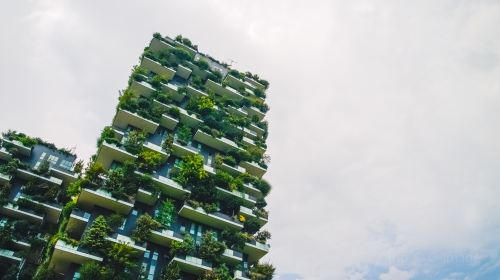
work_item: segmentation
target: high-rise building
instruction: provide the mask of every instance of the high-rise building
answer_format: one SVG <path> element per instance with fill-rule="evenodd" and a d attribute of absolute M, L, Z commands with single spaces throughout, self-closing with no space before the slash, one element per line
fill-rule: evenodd
<path fill-rule="evenodd" d="M 37 276 L 53 274 L 62 279 L 150 279 L 271 279 L 274 269 L 270 264 L 258 262 L 268 253 L 270 233 L 261 229 L 268 221 L 265 198 L 271 187 L 262 177 L 266 172 L 269 158 L 266 154 L 267 123 L 264 118 L 268 108 L 265 101 L 268 82 L 249 72 L 242 73 L 197 50 L 190 40 L 181 36 L 171 39 L 156 33 L 141 56 L 139 65 L 134 67 L 126 89 L 121 92 L 115 115 L 110 126 L 104 128 L 98 140 L 98 150 L 81 176 L 74 172 L 75 157 L 68 152 L 62 153 L 38 144 L 31 149 L 16 147 L 16 153 L 21 153 L 29 168 L 6 172 L 7 176 L 0 176 L 0 181 L 12 181 L 9 201 L 2 209 L 2 214 L 39 223 L 53 236 L 43 251 Z M 51 200 L 37 200 L 41 194 L 25 193 L 24 181 L 11 180 L 14 175 L 31 180 L 30 175 L 45 182 Z M 18 215 L 27 200 L 44 216 L 31 213 L 24 217 Z M 17 136 L 3 141 L 9 148 L 19 143 L 14 141 Z M 62 194 L 55 194 L 50 187 L 54 179 Z M 0 157 L 7 160 L 12 157 L 8 152 L 1 152 Z M 4 253 L 15 256 L 14 248 Z"/>
<path fill-rule="evenodd" d="M 64 192 L 70 184 L 78 180 L 78 172 L 82 166 L 82 162 L 76 162 L 76 157 L 71 151 L 64 149 L 59 149 L 52 144 L 14 131 L 7 131 L 0 139 L 0 279 L 30 279 L 43 258 L 44 250 L 51 237 L 55 232 L 65 205 L 72 199 Z"/>

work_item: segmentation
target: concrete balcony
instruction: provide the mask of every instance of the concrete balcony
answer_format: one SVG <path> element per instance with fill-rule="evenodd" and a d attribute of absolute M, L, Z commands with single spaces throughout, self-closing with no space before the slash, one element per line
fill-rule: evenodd
<path fill-rule="evenodd" d="M 189 274 L 200 275 L 208 271 L 212 271 L 212 264 L 209 262 L 195 257 L 189 256 L 175 256 L 171 261 L 170 263 L 177 264 L 181 270 L 181 271 L 189 273 Z"/>
<path fill-rule="evenodd" d="M 244 136 L 249 138 L 251 139 L 255 139 L 259 138 L 259 137 L 256 132 L 247 128 L 243 127 L 238 127 L 244 134 Z"/>
<path fill-rule="evenodd" d="M 241 163 L 240 161 L 240 165 L 245 168 L 248 173 L 257 177 L 260 178 L 267 172 L 267 169 L 264 168 L 257 164 L 258 163 L 252 162 L 242 161 Z"/>
<path fill-rule="evenodd" d="M 229 165 L 225 163 L 222 163 L 220 167 L 220 169 L 221 169 L 233 175 L 240 175 L 244 173 L 245 173 L 246 169 L 238 165 L 234 166 Z"/>
<path fill-rule="evenodd" d="M 261 154 L 265 153 L 266 150 L 263 148 L 257 145 L 253 140 L 249 138 L 244 136 L 242 139 L 242 143 L 248 146 L 258 150 Z"/>
<path fill-rule="evenodd" d="M 250 207 L 252 207 L 255 205 L 256 201 L 256 199 L 248 194 L 237 191 L 231 191 L 218 187 L 215 188 L 223 195 L 237 197 L 243 199 L 244 204 Z"/>
<path fill-rule="evenodd" d="M 0 262 L 2 263 L 6 262 L 4 263 L 16 264 L 14 265 L 19 266 L 23 260 L 19 255 L 19 254 L 13 251 L 0 248 Z"/>
<path fill-rule="evenodd" d="M 187 155 L 195 155 L 199 153 L 199 150 L 189 144 L 185 146 L 180 144 L 176 141 L 174 141 L 172 149 L 172 154 L 180 158 L 182 158 Z"/>
<path fill-rule="evenodd" d="M 253 241 L 245 243 L 244 249 L 244 253 L 248 255 L 248 260 L 250 263 L 254 263 L 261 259 L 263 257 L 269 252 L 270 246 L 269 244 L 264 244 L 256 241 Z"/>
<path fill-rule="evenodd" d="M 249 106 L 251 107 L 244 107 L 244 110 L 251 116 L 257 116 L 259 120 L 261 120 L 265 117 L 265 113 L 262 112 L 257 108 L 253 106 Z"/>
<path fill-rule="evenodd" d="M 261 88 L 259 89 L 264 90 L 266 89 L 265 86 L 251 78 L 245 76 L 245 81 L 252 85 L 256 88 Z"/>
<path fill-rule="evenodd" d="M 211 175 L 215 175 L 214 176 L 216 175 L 216 171 L 214 167 L 210 166 L 209 166 L 205 164 L 203 168 L 205 168 L 203 169 Z"/>
<path fill-rule="evenodd" d="M 113 125 L 119 128 L 123 129 L 127 129 L 128 126 L 132 126 L 140 129 L 146 133 L 154 134 L 157 129 L 159 124 L 145 118 L 135 113 L 120 109 L 117 112 L 113 120 Z"/>
<path fill-rule="evenodd" d="M 185 95 L 184 93 L 179 92 L 179 86 L 176 85 L 171 83 L 166 83 L 168 84 L 162 84 L 162 89 L 163 91 L 171 96 L 174 101 L 180 102 L 184 99 Z"/>
<path fill-rule="evenodd" d="M 183 241 L 183 237 L 182 235 L 171 230 L 165 229 L 162 229 L 158 230 L 153 230 L 151 231 L 151 235 L 149 239 L 149 241 L 161 246 L 170 247 L 171 243 L 174 241 L 181 242 Z"/>
<path fill-rule="evenodd" d="M 235 77 L 231 75 L 227 75 L 225 79 L 225 83 L 226 82 L 232 87 L 237 89 L 242 87 L 250 90 L 253 92 L 255 89 L 254 85 L 248 82 Z"/>
<path fill-rule="evenodd" d="M 93 209 L 95 205 L 106 209 L 114 211 L 121 214 L 127 215 L 132 209 L 134 205 L 133 203 L 117 199 L 112 197 L 110 193 L 100 189 L 94 190 L 83 188 L 78 198 L 78 205 L 85 209 Z"/>
<path fill-rule="evenodd" d="M 158 177 L 153 176 L 152 179 L 153 179 L 153 183 L 158 187 L 160 191 L 170 197 L 177 199 L 183 199 L 186 195 L 190 194 L 190 191 L 183 188 L 181 185 L 174 181 L 168 178 L 162 176 L 158 176 Z M 136 174 L 142 175 L 142 173 L 136 171 Z"/>
<path fill-rule="evenodd" d="M 174 40 L 170 40 L 171 44 L 176 46 L 186 51 L 193 57 L 197 54 L 197 50 L 194 49 L 180 42 Z M 169 39 L 168 37 L 167 40 Z"/>
<path fill-rule="evenodd" d="M 62 185 L 62 180 L 58 178 L 52 176 L 48 177 L 41 176 L 30 171 L 25 170 L 21 169 L 17 169 L 16 174 L 18 177 L 28 181 L 31 180 L 36 180 L 45 182 L 52 185 L 56 185 L 58 186 Z"/>
<path fill-rule="evenodd" d="M 62 179 L 64 184 L 69 184 L 76 181 L 78 179 L 78 175 L 77 174 L 70 171 L 51 167 L 50 169 L 50 173 L 56 177 Z"/>
<path fill-rule="evenodd" d="M 261 191 L 253 186 L 253 185 L 246 183 L 248 184 L 244 184 L 244 189 L 246 194 L 247 193 L 252 196 L 258 198 L 262 198 L 264 197 Z"/>
<path fill-rule="evenodd" d="M 187 80 L 191 74 L 192 72 L 192 70 L 191 69 L 179 64 L 177 68 L 176 75 L 182 78 Z"/>
<path fill-rule="evenodd" d="M 161 118 L 160 124 L 164 127 L 170 130 L 174 130 L 179 122 L 180 121 L 166 114 L 163 114 Z"/>
<path fill-rule="evenodd" d="M 213 81 L 209 79 L 205 84 L 205 87 L 213 91 L 217 94 L 226 98 L 230 100 L 239 101 L 243 99 L 243 96 L 236 90 L 230 87 L 225 87 L 220 84 Z"/>
<path fill-rule="evenodd" d="M 263 217 L 259 217 L 253 213 L 253 210 L 244 206 L 240 206 L 240 209 L 239 214 L 243 216 L 247 219 L 252 218 L 257 218 L 258 220 L 258 222 L 261 227 L 268 223 L 267 222 L 269 220 Z"/>
<path fill-rule="evenodd" d="M 186 91 L 187 89 L 187 95 L 191 97 L 198 97 L 198 98 L 202 97 L 206 97 L 210 96 L 206 93 L 191 86 L 187 86 Z"/>
<path fill-rule="evenodd" d="M 162 156 L 162 163 L 163 163 L 168 159 L 170 155 L 159 146 L 151 142 L 146 141 L 146 142 L 143 143 L 143 147 L 147 150 L 158 153 L 159 154 Z"/>
<path fill-rule="evenodd" d="M 192 75 L 195 75 L 199 77 L 203 80 L 207 79 L 207 78 L 210 74 L 210 72 L 206 70 L 203 70 L 196 65 L 191 62 L 186 61 L 184 62 L 192 71 Z"/>
<path fill-rule="evenodd" d="M 168 110 L 172 108 L 177 108 L 179 112 L 179 116 L 180 122 L 191 127 L 196 128 L 201 125 L 203 121 L 199 119 L 196 115 L 188 113 L 185 109 L 182 108 L 172 104 L 168 105 L 162 103 L 155 100 L 154 102 L 166 110 Z"/>
<path fill-rule="evenodd" d="M 191 114 L 186 111 L 185 109 L 178 107 L 180 114 L 180 119 L 181 123 L 185 124 L 191 127 L 196 128 L 200 126 L 203 122 L 202 120 L 198 118 L 195 114 Z"/>
<path fill-rule="evenodd" d="M 78 246 L 74 246 L 67 243 L 62 240 L 58 240 L 55 245 L 50 264 L 51 267 L 54 266 L 55 271 L 62 273 L 66 272 L 71 264 L 83 264 L 92 261 L 98 262 L 102 262 L 103 258 L 94 254 L 87 250 Z"/>
<path fill-rule="evenodd" d="M 10 140 L 6 138 L 2 138 L 2 141 L 5 143 L 9 144 L 17 149 L 17 153 L 24 156 L 28 157 L 32 155 L 31 154 L 32 148 L 24 145 L 20 142 L 16 140 Z"/>
<path fill-rule="evenodd" d="M 168 43 L 164 41 L 159 39 L 153 38 L 150 43 L 149 48 L 154 52 L 159 52 L 171 50 L 175 49 L 175 47 Z"/>
<path fill-rule="evenodd" d="M 130 90 L 137 96 L 140 96 L 149 97 L 155 90 L 150 84 L 144 81 L 137 81 L 133 80 L 130 86 Z"/>
<path fill-rule="evenodd" d="M 241 252 L 235 251 L 231 249 L 226 249 L 222 256 L 223 260 L 227 262 L 235 265 L 241 263 L 243 259 L 243 255 Z"/>
<path fill-rule="evenodd" d="M 158 62 L 149 58 L 145 57 L 144 56 L 141 62 L 140 67 L 151 71 L 161 76 L 165 79 L 167 80 L 171 80 L 177 72 L 174 69 L 166 67 L 162 65 Z"/>
<path fill-rule="evenodd" d="M 0 208 L 0 213 L 7 216 L 17 219 L 21 219 L 29 221 L 37 225 L 42 225 L 44 221 L 44 217 L 43 214 L 39 214 L 34 211 L 30 209 L 22 209 L 18 206 L 11 203 L 8 203 Z"/>
<path fill-rule="evenodd" d="M 125 244 L 129 246 L 138 252 L 144 253 L 145 251 L 146 253 L 146 247 L 140 244 L 138 244 L 133 240 L 129 237 L 124 235 L 118 234 L 114 234 L 114 235 L 106 237 L 106 241 L 107 240 L 114 243 L 118 243 Z"/>
<path fill-rule="evenodd" d="M 136 197 L 136 201 L 138 201 L 147 205 L 151 206 L 155 205 L 159 198 L 160 194 L 158 193 L 155 194 L 155 193 L 149 190 L 143 189 L 144 188 L 139 188 Z"/>
<path fill-rule="evenodd" d="M 106 142 L 103 142 L 98 151 L 96 162 L 101 163 L 106 170 L 111 166 L 113 161 L 115 161 L 123 163 L 128 160 L 133 161 L 137 159 L 137 156 L 132 154 L 128 152 L 124 149 L 119 147 L 114 144 L 110 144 Z"/>
<path fill-rule="evenodd" d="M 78 209 L 74 209 L 70 215 L 67 226 L 67 230 L 70 235 L 76 239 L 80 239 L 88 223 L 91 216 L 91 214 L 87 212 Z"/>
<path fill-rule="evenodd" d="M 194 136 L 194 140 L 195 140 L 210 147 L 222 152 L 226 152 L 230 150 L 236 148 L 236 149 L 240 148 L 238 146 L 235 142 L 223 137 L 219 138 L 217 138 L 198 129 Z"/>
<path fill-rule="evenodd" d="M 53 224 L 57 224 L 59 220 L 60 215 L 62 211 L 62 207 L 58 205 L 46 203 L 43 203 L 32 199 L 26 196 L 22 195 L 19 197 L 27 200 L 35 206 L 40 208 L 41 210 L 42 208 L 45 213 L 45 220 Z"/>
<path fill-rule="evenodd" d="M 235 115 L 240 117 L 244 117 L 248 116 L 248 113 L 242 109 L 241 108 L 237 108 L 229 105 L 227 107 L 228 112 Z"/>
<path fill-rule="evenodd" d="M 235 270 L 234 275 L 234 279 L 237 280 L 252 280 L 248 277 L 246 277 L 246 273 L 245 275 L 241 270 Z"/>
<path fill-rule="evenodd" d="M 6 147 L 0 147 L 0 160 L 8 161 L 12 158 L 12 154 L 8 152 L 5 148 Z"/>
<path fill-rule="evenodd" d="M 263 129 L 259 127 L 254 124 L 251 124 L 249 128 L 249 129 L 253 131 L 260 137 L 262 137 L 263 136 L 265 132 L 264 129 Z"/>
<path fill-rule="evenodd" d="M 188 205 L 184 205 L 179 211 L 179 215 L 194 221 L 219 229 L 223 230 L 228 228 L 233 229 L 239 230 L 243 229 L 243 224 L 229 216 L 218 212 L 210 213 L 205 212 L 201 207 L 195 209 Z"/>
<path fill-rule="evenodd" d="M 12 178 L 12 176 L 6 174 L 0 173 L 0 185 L 2 185 L 6 184 L 10 182 Z"/>

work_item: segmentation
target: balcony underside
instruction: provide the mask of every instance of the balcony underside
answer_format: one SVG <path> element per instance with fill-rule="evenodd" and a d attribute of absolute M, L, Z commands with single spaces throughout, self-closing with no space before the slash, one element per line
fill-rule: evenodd
<path fill-rule="evenodd" d="M 138 128 L 147 133 L 154 134 L 159 125 L 159 124 L 147 119 L 142 117 L 135 113 L 120 109 L 117 112 L 113 120 L 113 125 L 119 128 L 123 129 L 127 129 L 128 126 L 132 126 Z"/>
<path fill-rule="evenodd" d="M 96 191 L 88 189 L 82 189 L 82 190 L 78 198 L 78 205 L 82 206 L 82 208 L 90 210 L 94 208 L 94 206 L 99 206 L 106 209 L 114 211 L 118 213 L 126 215 L 130 212 L 133 207 L 132 203 L 116 199 L 107 194 L 103 191 Z"/>
<path fill-rule="evenodd" d="M 240 230 L 244 227 L 242 224 L 233 220 L 230 220 L 226 218 L 220 217 L 213 213 L 207 213 L 201 208 L 195 209 L 189 206 L 184 205 L 179 212 L 179 215 L 194 221 L 217 228 L 222 230 L 227 229 L 233 229 Z"/>
<path fill-rule="evenodd" d="M 123 163 L 127 161 L 133 161 L 138 157 L 114 145 L 109 143 L 103 142 L 99 149 L 96 160 L 98 163 L 102 164 L 105 169 L 109 169 L 113 161 L 115 161 Z"/>

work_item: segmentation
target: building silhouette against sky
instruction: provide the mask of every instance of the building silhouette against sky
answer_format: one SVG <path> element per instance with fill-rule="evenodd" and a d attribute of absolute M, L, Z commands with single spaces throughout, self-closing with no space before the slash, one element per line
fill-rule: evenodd
<path fill-rule="evenodd" d="M 4 274 L 27 279 L 35 274 L 42 279 L 56 278 L 65 279 L 231 279 L 270 279 L 274 271 L 272 265 L 259 262 L 269 251 L 270 233 L 261 228 L 268 222 L 265 197 L 272 187 L 262 177 L 266 172 L 269 158 L 266 154 L 267 123 L 264 119 L 268 108 L 265 101 L 268 82 L 249 72 L 240 72 L 197 50 L 190 40 L 181 36 L 171 39 L 156 33 L 141 56 L 139 65 L 134 67 L 126 89 L 121 91 L 115 115 L 110 125 L 103 129 L 97 143 L 97 151 L 85 168 L 71 151 L 60 149 L 42 140 L 11 131 L 3 135 L 0 152 L 1 218 L 0 269 Z"/>

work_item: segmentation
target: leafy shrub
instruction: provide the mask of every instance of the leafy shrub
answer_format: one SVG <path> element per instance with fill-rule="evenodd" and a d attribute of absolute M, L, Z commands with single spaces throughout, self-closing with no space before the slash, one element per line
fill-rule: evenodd
<path fill-rule="evenodd" d="M 202 155 L 194 154 L 196 155 L 191 155 L 185 156 L 180 165 L 179 171 L 176 177 L 176 181 L 183 185 L 195 185 L 199 183 L 208 177 L 208 173 L 204 169 L 204 164 Z"/>
<path fill-rule="evenodd" d="M 230 230 L 223 230 L 221 234 L 221 239 L 224 240 L 227 246 L 238 250 L 242 250 L 245 245 L 245 243 L 247 240 L 245 236 L 245 234 L 238 230 L 232 229 L 228 229 Z"/>
<path fill-rule="evenodd" d="M 206 259 L 212 262 L 219 262 L 221 255 L 225 252 L 226 248 L 225 244 L 219 241 L 217 241 L 213 233 L 209 231 L 208 231 L 202 236 L 202 240 L 199 252 L 201 258 Z"/>
<path fill-rule="evenodd" d="M 139 156 L 140 168 L 148 172 L 152 172 L 152 171 L 157 169 L 163 161 L 163 155 L 155 151 L 145 150 L 139 154 Z"/>
<path fill-rule="evenodd" d="M 173 117 L 177 119 L 179 119 L 180 115 L 180 110 L 176 107 L 170 107 L 167 111 L 168 114 Z"/>
<path fill-rule="evenodd" d="M 124 144 L 124 148 L 130 153 L 134 154 L 138 154 L 142 151 L 143 147 L 144 146 L 142 146 L 146 138 L 144 133 L 143 133 L 139 131 L 131 131 L 128 135 L 128 136 Z"/>
<path fill-rule="evenodd" d="M 132 238 L 137 241 L 141 242 L 145 242 L 149 238 L 151 234 L 151 230 L 155 230 L 161 227 L 161 224 L 157 221 L 153 219 L 148 213 L 141 215 L 138 219 L 136 224 L 136 228 L 132 234 Z"/>
<path fill-rule="evenodd" d="M 182 242 L 177 241 L 173 241 L 170 246 L 170 252 L 171 256 L 174 256 L 178 254 L 187 255 L 192 255 L 195 251 L 195 245 L 194 240 L 192 236 L 188 234 L 186 234 Z"/>
<path fill-rule="evenodd" d="M 159 280 L 177 280 L 181 278 L 180 269 L 178 264 L 176 263 L 170 263 L 163 271 L 161 275 Z"/>
<path fill-rule="evenodd" d="M 107 225 L 108 223 L 109 227 L 112 231 L 116 231 L 120 226 L 122 226 L 125 219 L 122 215 L 114 213 L 107 217 L 106 216 Z"/>
<path fill-rule="evenodd" d="M 275 272 L 275 269 L 273 265 L 269 263 L 265 263 L 261 264 L 256 264 L 252 267 L 250 269 L 250 278 L 253 280 L 272 280 L 273 277 Z"/>
<path fill-rule="evenodd" d="M 94 221 L 91 226 L 82 239 L 81 244 L 86 247 L 97 250 L 104 250 L 107 246 L 108 242 L 106 239 L 110 230 L 108 225 L 104 216 L 100 215 Z"/>
<path fill-rule="evenodd" d="M 197 61 L 196 64 L 201 70 L 208 70 L 209 68 L 209 63 L 206 61 L 201 59 Z"/>
<path fill-rule="evenodd" d="M 178 142 L 183 145 L 186 145 L 191 141 L 193 132 L 192 132 L 191 128 L 185 125 L 183 125 L 179 127 L 176 132 Z"/>
<path fill-rule="evenodd" d="M 173 203 L 170 199 L 165 199 L 167 200 L 164 200 L 160 207 L 158 212 L 155 216 L 155 220 L 159 222 L 162 226 L 168 227 L 174 222 L 176 213 L 174 204 Z"/>
<path fill-rule="evenodd" d="M 254 217 L 250 217 L 244 222 L 244 226 L 243 230 L 248 233 L 253 234 L 257 232 L 260 228 L 260 225 L 257 218 Z"/>
<path fill-rule="evenodd" d="M 265 230 L 258 232 L 256 236 L 255 237 L 256 240 L 261 243 L 267 243 L 267 240 L 271 239 L 271 233 L 269 231 Z"/>
<path fill-rule="evenodd" d="M 92 261 L 84 263 L 80 268 L 79 271 L 81 280 L 91 280 L 102 279 L 102 277 L 101 273 L 102 269 L 100 265 L 97 262 L 93 261 Z"/>

